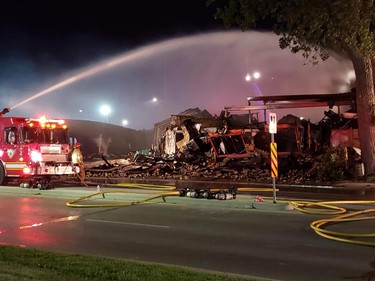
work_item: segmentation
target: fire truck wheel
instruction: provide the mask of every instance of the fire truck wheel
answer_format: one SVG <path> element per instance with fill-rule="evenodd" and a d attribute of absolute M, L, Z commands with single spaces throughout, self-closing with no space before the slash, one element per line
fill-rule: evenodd
<path fill-rule="evenodd" d="M 7 185 L 7 181 L 5 177 L 5 172 L 4 168 L 2 164 L 0 164 L 0 185 Z"/>

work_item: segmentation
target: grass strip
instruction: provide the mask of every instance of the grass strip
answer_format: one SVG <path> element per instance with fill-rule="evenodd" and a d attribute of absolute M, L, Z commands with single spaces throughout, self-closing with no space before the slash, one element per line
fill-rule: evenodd
<path fill-rule="evenodd" d="M 252 279 L 213 273 L 196 271 L 182 267 L 156 264 L 93 256 L 87 256 L 72 254 L 55 253 L 32 249 L 28 249 L 10 246 L 0 246 L 0 280 L 5 281 L 25 281 L 29 280 L 52 281 L 65 281 L 96 280 L 100 281 L 111 280 L 143 281 L 147 280 L 158 281 L 189 281 L 194 280 L 209 281 L 213 280 L 228 281 L 256 280 Z"/>

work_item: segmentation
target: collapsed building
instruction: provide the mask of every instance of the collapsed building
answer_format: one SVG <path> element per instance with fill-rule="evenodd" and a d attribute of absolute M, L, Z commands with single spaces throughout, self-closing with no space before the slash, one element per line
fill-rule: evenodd
<path fill-rule="evenodd" d="M 231 106 L 225 107 L 221 115 L 213 117 L 206 111 L 200 111 L 199 108 L 187 111 L 156 124 L 154 132 L 154 145 L 157 151 L 170 155 L 176 153 L 176 149 L 180 151 L 185 149 L 194 151 L 199 148 L 205 152 L 209 149 L 213 158 L 226 158 L 245 157 L 256 148 L 262 150 L 269 150 L 270 137 L 268 132 L 267 111 L 272 110 L 311 107 L 327 107 L 329 111 L 324 111 L 324 117 L 315 125 L 308 120 L 289 114 L 281 118 L 278 122 L 274 141 L 278 143 L 278 153 L 317 153 L 328 145 L 335 147 L 341 144 L 350 147 L 359 147 L 357 115 L 355 101 L 355 94 L 351 93 L 319 95 L 299 95 L 248 97 L 248 106 Z M 233 114 L 238 112 L 247 112 L 244 114 Z M 346 111 L 341 110 L 343 106 L 347 107 Z M 336 106 L 337 112 L 331 110 Z M 253 104 L 260 101 L 262 104 Z"/>
<path fill-rule="evenodd" d="M 324 152 L 327 147 L 336 147 L 341 146 L 355 149 L 355 153 L 360 155 L 355 92 L 336 94 L 299 95 L 247 97 L 247 106 L 226 106 L 220 116 L 200 116 L 199 110 L 193 114 L 182 114 L 170 117 L 169 122 L 164 121 L 164 134 L 157 146 L 159 152 L 170 157 L 189 159 L 205 158 L 208 162 L 227 161 L 240 158 L 257 158 L 260 154 L 264 159 L 251 161 L 259 168 L 259 163 L 267 162 L 271 139 L 268 129 L 267 113 L 271 110 L 301 108 L 311 108 L 316 107 L 325 108 L 323 117 L 318 123 L 313 123 L 308 120 L 289 114 L 281 118 L 277 124 L 277 134 L 275 134 L 275 141 L 278 146 L 281 173 L 296 166 L 291 164 L 291 158 L 313 158 Z M 356 159 L 357 163 L 360 159 L 357 155 Z"/>
<path fill-rule="evenodd" d="M 270 135 L 267 114 L 270 110 L 316 107 L 325 107 L 324 116 L 318 123 L 312 123 L 308 120 L 289 114 L 280 118 L 277 124 L 277 133 L 273 136 L 278 148 L 279 176 L 280 180 L 299 182 L 307 180 L 313 177 L 312 173 L 317 157 L 323 153 L 327 147 L 335 148 L 340 146 L 351 149 L 349 154 L 356 165 L 360 163 L 360 156 L 355 96 L 355 92 L 337 94 L 314 95 L 263 96 L 247 98 L 248 104 L 244 106 L 231 106 L 225 107 L 220 116 L 212 116 L 208 111 L 195 108 L 187 110 L 155 124 L 152 149 L 140 151 L 133 155 L 129 165 L 125 168 L 116 168 L 116 164 L 112 169 L 121 176 L 134 177 L 157 176 L 163 178 L 181 179 L 188 178 L 199 178 L 262 181 L 266 178 L 270 178 L 269 167 Z"/>

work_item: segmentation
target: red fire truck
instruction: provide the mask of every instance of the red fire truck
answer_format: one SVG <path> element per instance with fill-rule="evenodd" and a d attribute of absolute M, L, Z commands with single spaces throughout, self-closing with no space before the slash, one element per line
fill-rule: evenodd
<path fill-rule="evenodd" d="M 74 175 L 79 173 L 79 168 L 77 164 L 72 162 L 72 146 L 69 141 L 67 126 L 63 120 L 49 120 L 44 117 L 37 119 L 33 118 L 13 117 L 2 116 L 10 110 L 6 108 L 0 114 L 0 185 L 6 185 L 9 180 L 15 180 L 21 183 L 21 186 L 33 188 L 48 188 L 50 182 L 52 178 L 64 175 Z"/>

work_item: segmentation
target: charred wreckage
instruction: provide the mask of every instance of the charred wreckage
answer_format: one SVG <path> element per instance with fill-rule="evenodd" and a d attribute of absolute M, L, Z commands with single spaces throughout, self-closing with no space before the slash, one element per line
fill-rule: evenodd
<path fill-rule="evenodd" d="M 361 162 L 358 135 L 358 125 L 354 92 L 336 94 L 247 97 L 247 106 L 227 106 L 219 116 L 212 117 L 207 111 L 197 108 L 188 110 L 156 124 L 154 131 L 154 143 L 151 149 L 140 150 L 121 160 L 108 160 L 103 157 L 105 164 L 99 166 L 92 163 L 86 167 L 86 178 L 97 177 L 116 178 L 120 177 L 133 178 L 186 179 L 196 179 L 264 182 L 270 180 L 270 135 L 268 131 L 267 112 L 271 110 L 316 107 L 327 107 L 322 119 L 314 124 L 308 120 L 289 114 L 278 120 L 275 138 L 278 149 L 278 181 L 299 183 L 331 179 L 329 171 L 324 177 L 321 165 L 328 161 L 323 157 L 327 150 L 343 158 L 344 162 L 338 161 L 340 166 L 337 170 L 341 179 L 361 176 Z"/>

